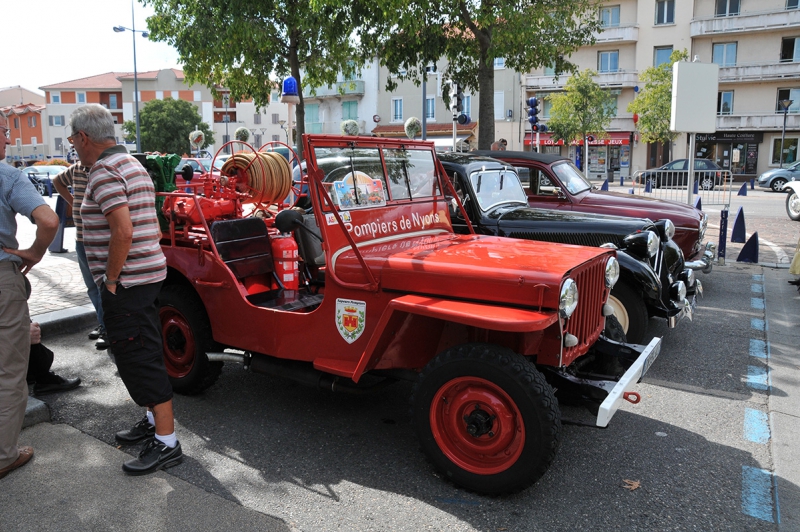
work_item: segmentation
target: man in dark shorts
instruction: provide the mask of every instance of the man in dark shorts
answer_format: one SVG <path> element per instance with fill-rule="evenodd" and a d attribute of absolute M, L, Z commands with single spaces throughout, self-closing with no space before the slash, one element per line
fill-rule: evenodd
<path fill-rule="evenodd" d="M 123 467 L 124 472 L 134 475 L 146 474 L 179 464 L 182 459 L 182 451 L 174 430 L 172 391 L 163 360 L 160 323 L 156 302 L 162 283 L 166 276 L 166 260 L 159 245 L 160 235 L 155 207 L 155 189 L 151 178 L 138 161 L 123 147 L 116 144 L 113 118 L 108 110 L 97 104 L 87 104 L 76 109 L 70 117 L 71 135 L 68 140 L 74 145 L 82 164 L 91 167 L 80 213 L 83 224 L 83 240 L 88 264 L 96 283 L 100 286 L 105 328 L 111 350 L 121 378 L 133 400 L 139 405 L 148 407 L 146 416 L 131 429 L 115 434 L 118 442 L 128 444 L 146 440 L 147 444 L 137 459 L 126 462 Z"/>

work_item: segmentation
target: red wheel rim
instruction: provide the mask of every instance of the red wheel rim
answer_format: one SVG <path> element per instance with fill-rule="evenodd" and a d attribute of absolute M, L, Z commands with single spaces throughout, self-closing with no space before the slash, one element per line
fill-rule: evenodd
<path fill-rule="evenodd" d="M 164 307 L 159 310 L 162 329 L 162 339 L 165 365 L 169 376 L 175 378 L 185 377 L 192 369 L 195 361 L 196 343 L 190 325 L 182 313 L 171 307 Z"/>
<path fill-rule="evenodd" d="M 449 460 L 468 472 L 481 475 L 497 474 L 510 468 L 519 458 L 524 448 L 525 440 L 524 422 L 516 404 L 504 390 L 490 381 L 476 377 L 461 377 L 449 381 L 440 388 L 433 399 L 430 410 L 430 425 L 435 441 Z M 475 415 L 477 409 L 483 417 L 491 417 L 491 430 L 476 437 L 468 431 L 468 418 Z"/>

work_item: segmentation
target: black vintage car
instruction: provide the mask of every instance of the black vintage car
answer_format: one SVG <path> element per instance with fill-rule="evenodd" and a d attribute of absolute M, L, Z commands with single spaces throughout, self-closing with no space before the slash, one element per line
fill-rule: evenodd
<path fill-rule="evenodd" d="M 645 340 L 649 317 L 665 318 L 673 328 L 682 317 L 692 317 L 695 294 L 703 288 L 691 269 L 686 268 L 681 250 L 672 240 L 674 225 L 668 220 L 653 222 L 647 219 L 614 216 L 528 207 L 527 196 L 513 166 L 488 157 L 447 152 L 438 155 L 476 232 L 484 234 L 598 247 L 614 247 L 618 249 L 618 258 L 621 268 L 620 279 L 612 291 L 609 302 L 629 341 L 637 344 Z M 450 211 L 455 231 L 468 231 L 466 222 L 457 203 L 453 198 Z"/>

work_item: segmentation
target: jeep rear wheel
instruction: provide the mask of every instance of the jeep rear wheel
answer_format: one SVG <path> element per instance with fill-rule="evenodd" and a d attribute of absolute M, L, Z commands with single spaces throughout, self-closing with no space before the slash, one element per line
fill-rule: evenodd
<path fill-rule="evenodd" d="M 467 344 L 446 350 L 429 363 L 417 379 L 412 396 L 412 419 L 424 452 L 433 465 L 455 484 L 476 492 L 487 494 L 513 493 L 529 486 L 544 474 L 552 462 L 559 444 L 561 425 L 560 411 L 552 389 L 532 363 L 509 349 L 489 344 Z"/>
<path fill-rule="evenodd" d="M 648 316 L 647 309 L 641 297 L 632 289 L 622 282 L 618 282 L 613 288 L 609 297 L 608 303 L 614 310 L 613 314 L 617 319 L 625 334 L 628 342 L 639 344 L 643 341 L 647 328 L 647 324 Z"/>
<path fill-rule="evenodd" d="M 164 360 L 170 381 L 175 392 L 187 395 L 197 394 L 212 385 L 221 373 L 222 362 L 210 362 L 206 354 L 213 344 L 210 332 L 210 324 L 201 300 L 190 287 L 170 285 L 162 288 L 159 297 L 159 314 L 161 326 Z"/>

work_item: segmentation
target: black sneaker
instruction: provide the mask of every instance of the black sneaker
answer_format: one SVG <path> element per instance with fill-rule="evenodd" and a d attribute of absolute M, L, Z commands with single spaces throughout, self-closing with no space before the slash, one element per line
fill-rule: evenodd
<path fill-rule="evenodd" d="M 105 350 L 109 348 L 110 344 L 107 337 L 107 335 L 104 330 L 98 338 L 95 344 L 96 350 Z"/>
<path fill-rule="evenodd" d="M 68 391 L 77 388 L 82 383 L 80 378 L 67 379 L 50 372 L 49 378 L 43 383 L 42 380 L 37 381 L 33 389 L 34 390 L 33 395 L 39 395 Z"/>
<path fill-rule="evenodd" d="M 169 447 L 154 437 L 153 437 L 140 453 L 138 458 L 124 463 L 122 468 L 125 473 L 131 475 L 143 475 L 152 473 L 160 469 L 164 469 L 178 465 L 182 462 L 182 450 L 179 441 L 173 449 Z"/>
<path fill-rule="evenodd" d="M 116 433 L 115 437 L 118 442 L 124 444 L 134 444 L 146 439 L 154 437 L 155 433 L 155 426 L 149 423 L 147 416 L 145 416 L 142 420 L 137 423 L 129 430 L 121 431 Z"/>
<path fill-rule="evenodd" d="M 88 338 L 91 340 L 95 340 L 99 338 L 104 331 L 104 328 L 101 326 L 99 326 L 94 329 L 88 334 Z"/>

